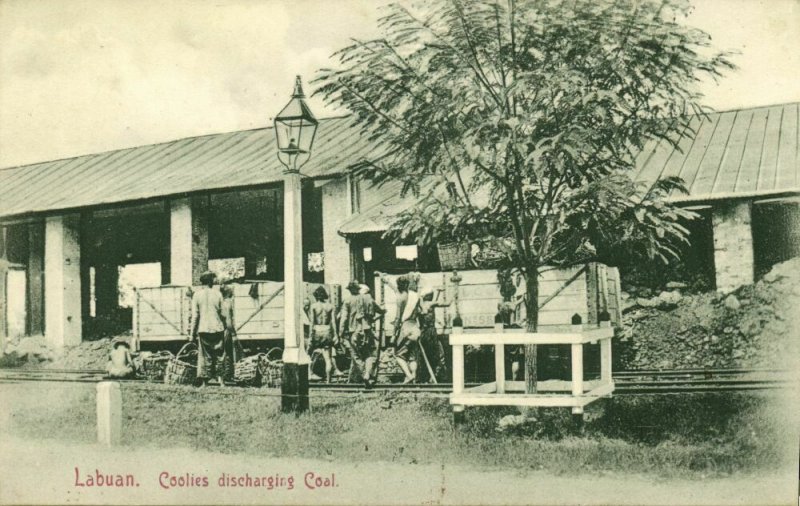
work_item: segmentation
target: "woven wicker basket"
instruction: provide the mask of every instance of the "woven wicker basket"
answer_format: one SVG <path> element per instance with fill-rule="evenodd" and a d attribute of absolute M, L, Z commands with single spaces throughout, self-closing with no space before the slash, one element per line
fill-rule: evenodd
<path fill-rule="evenodd" d="M 266 354 L 257 354 L 245 358 L 237 362 L 234 366 L 234 380 L 238 385 L 247 386 L 260 386 L 261 382 L 261 362 L 266 358 Z"/>
<path fill-rule="evenodd" d="M 282 350 L 279 348 L 273 348 L 265 354 L 260 363 L 260 370 L 262 386 L 272 388 L 280 387 L 282 383 L 283 364 L 282 357 Z"/>
<path fill-rule="evenodd" d="M 437 245 L 440 264 L 443 270 L 462 269 L 468 268 L 472 262 L 470 257 L 471 249 L 470 245 L 466 243 L 445 243 Z"/>
<path fill-rule="evenodd" d="M 151 355 L 141 358 L 141 364 L 140 375 L 149 381 L 159 381 L 163 380 L 168 363 L 173 358 L 173 354 L 166 350 L 161 350 Z"/>
<path fill-rule="evenodd" d="M 165 384 L 193 384 L 197 377 L 197 345 L 192 342 L 188 342 L 179 350 L 178 354 L 169 361 L 165 371 L 164 380 Z"/>
<path fill-rule="evenodd" d="M 262 371 L 261 375 L 262 381 L 262 386 L 271 388 L 280 387 L 282 383 L 283 362 L 282 360 L 272 361 L 265 360 L 262 364 Z"/>

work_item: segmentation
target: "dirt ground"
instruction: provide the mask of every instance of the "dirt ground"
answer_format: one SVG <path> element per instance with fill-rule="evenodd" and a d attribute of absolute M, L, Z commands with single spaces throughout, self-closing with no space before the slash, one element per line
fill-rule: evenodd
<path fill-rule="evenodd" d="M 654 480 L 650 477 L 613 474 L 589 476 L 578 473 L 557 475 L 539 471 L 488 470 L 456 465 L 420 465 L 380 462 L 367 464 L 326 460 L 229 455 L 181 448 L 166 449 L 108 448 L 86 444 L 79 445 L 4 438 L 0 460 L 0 503 L 47 504 L 65 503 L 84 504 L 368 504 L 606 504 L 626 505 L 695 504 L 731 505 L 794 504 L 797 498 L 796 475 L 792 470 L 776 474 L 741 477 Z M 75 485 L 98 473 L 132 475 L 136 484 L 128 488 L 82 487 Z M 277 487 L 228 488 L 220 486 L 220 477 L 272 477 Z M 188 479 L 199 486 L 171 486 L 171 479 Z"/>
<path fill-rule="evenodd" d="M 279 392 L 267 388 L 257 392 L 239 388 L 211 388 L 171 387 L 166 385 L 122 383 L 122 416 L 125 445 L 134 448 L 188 447 L 208 451 L 250 455 L 291 456 L 352 462 L 465 465 L 483 469 L 527 469 L 566 475 L 579 469 L 581 473 L 632 473 L 661 478 L 717 477 L 775 471 L 796 464 L 800 435 L 796 421 L 798 398 L 790 390 L 761 393 L 689 394 L 670 396 L 619 396 L 590 404 L 583 429 L 577 432 L 566 409 L 542 409 L 534 414 L 534 419 L 522 425 L 507 427 L 500 421 L 517 412 L 511 408 L 468 408 L 466 422 L 454 432 L 447 397 L 427 395 L 369 394 L 352 395 L 330 392 L 311 392 L 311 412 L 298 417 L 279 413 Z M 0 433 L 24 439 L 45 440 L 83 444 L 95 441 L 95 385 L 90 383 L 36 383 L 0 384 Z"/>

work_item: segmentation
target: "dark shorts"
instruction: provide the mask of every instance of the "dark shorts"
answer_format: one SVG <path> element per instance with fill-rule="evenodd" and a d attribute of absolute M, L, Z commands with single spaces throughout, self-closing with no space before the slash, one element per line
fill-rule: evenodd
<path fill-rule="evenodd" d="M 314 325 L 311 329 L 310 349 L 329 348 L 333 346 L 333 333 L 330 325 Z"/>
<path fill-rule="evenodd" d="M 371 330 L 368 329 L 363 331 L 352 334 L 350 338 L 350 345 L 353 351 L 360 357 L 367 357 L 373 354 L 377 349 L 377 340 L 374 334 Z"/>
<path fill-rule="evenodd" d="M 217 376 L 223 374 L 221 360 L 223 354 L 224 332 L 216 332 L 214 333 L 199 333 L 198 337 L 200 352 L 198 358 L 197 368 L 198 366 L 197 376 L 201 378 L 208 378 Z"/>

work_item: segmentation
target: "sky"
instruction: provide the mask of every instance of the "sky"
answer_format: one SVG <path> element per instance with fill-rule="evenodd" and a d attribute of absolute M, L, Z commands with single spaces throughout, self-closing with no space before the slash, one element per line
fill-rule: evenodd
<path fill-rule="evenodd" d="M 206 134 L 264 127 L 289 99 L 295 75 L 302 74 L 306 87 L 318 69 L 334 65 L 330 55 L 353 39 L 377 35 L 376 23 L 383 0 L 0 0 L 0 167 L 8 167 Z M 800 100 L 800 0 L 695 0 L 695 9 L 687 22 L 710 33 L 717 48 L 740 51 L 735 60 L 740 69 L 718 84 L 705 84 L 706 104 L 722 110 Z M 309 104 L 318 117 L 342 114 L 313 96 Z"/>

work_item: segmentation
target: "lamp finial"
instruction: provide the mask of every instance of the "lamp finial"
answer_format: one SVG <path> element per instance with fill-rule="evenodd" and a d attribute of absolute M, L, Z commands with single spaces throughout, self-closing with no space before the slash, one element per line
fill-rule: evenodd
<path fill-rule="evenodd" d="M 296 75 L 295 87 L 294 88 L 293 97 L 300 98 L 305 98 L 305 95 L 302 88 L 301 77 L 300 75 Z"/>

